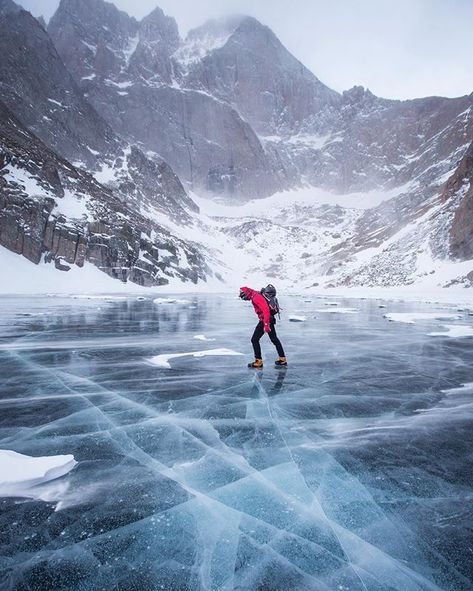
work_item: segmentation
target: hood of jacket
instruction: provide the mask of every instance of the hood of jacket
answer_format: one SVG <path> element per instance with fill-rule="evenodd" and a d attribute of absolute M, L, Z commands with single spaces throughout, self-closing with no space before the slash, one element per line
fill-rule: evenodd
<path fill-rule="evenodd" d="M 244 293 L 252 300 L 256 294 L 259 294 L 259 292 L 255 290 L 245 286 L 241 287 L 240 286 L 240 291 Z"/>

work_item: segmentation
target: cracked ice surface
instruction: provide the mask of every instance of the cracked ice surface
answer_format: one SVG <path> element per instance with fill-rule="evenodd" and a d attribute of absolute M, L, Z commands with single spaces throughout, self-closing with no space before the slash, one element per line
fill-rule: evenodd
<path fill-rule="evenodd" d="M 69 590 L 334 590 L 468 590 L 472 583 L 472 446 L 473 349 L 469 338 L 429 337 L 429 332 L 442 332 L 442 320 L 430 317 L 414 325 L 388 322 L 376 301 L 340 302 L 359 313 L 313 316 L 323 301 L 286 298 L 278 332 L 286 348 L 290 365 L 287 370 L 270 367 L 275 354 L 267 337 L 263 338 L 264 370 L 253 374 L 242 357 L 174 357 L 169 370 L 148 364 L 150 357 L 198 350 L 197 333 L 214 340 L 215 348 L 251 353 L 249 341 L 255 321 L 251 307 L 230 296 L 198 296 L 189 302 L 157 306 L 152 299 L 102 300 L 55 298 L 0 298 L 0 448 L 35 456 L 73 454 L 79 464 L 59 480 L 39 485 L 35 499 L 0 498 L 0 589 Z M 436 314 L 433 306 L 387 302 L 389 313 Z M 304 311 L 306 323 L 290 323 L 287 317 L 296 310 Z M 471 316 L 459 313 L 458 326 L 471 325 Z"/>

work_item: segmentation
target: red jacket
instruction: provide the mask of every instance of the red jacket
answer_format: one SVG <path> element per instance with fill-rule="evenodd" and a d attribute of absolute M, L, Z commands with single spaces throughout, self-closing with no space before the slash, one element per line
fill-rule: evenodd
<path fill-rule="evenodd" d="M 267 301 L 261 293 L 248 287 L 241 287 L 240 290 L 248 296 L 253 304 L 255 312 L 260 320 L 264 323 L 265 327 L 270 328 L 270 310 L 269 305 Z"/>

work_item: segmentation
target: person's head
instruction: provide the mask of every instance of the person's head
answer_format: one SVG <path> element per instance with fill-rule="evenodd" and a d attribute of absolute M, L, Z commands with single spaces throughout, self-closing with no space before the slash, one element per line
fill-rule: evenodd
<path fill-rule="evenodd" d="M 273 284 L 269 284 L 264 288 L 264 292 L 268 297 L 272 297 L 276 296 L 276 289 Z"/>
<path fill-rule="evenodd" d="M 249 291 L 242 289 L 239 294 L 240 299 L 247 301 L 248 301 L 251 299 Z"/>

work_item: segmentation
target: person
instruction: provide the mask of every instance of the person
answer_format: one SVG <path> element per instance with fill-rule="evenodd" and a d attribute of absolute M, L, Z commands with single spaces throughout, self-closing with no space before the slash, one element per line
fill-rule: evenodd
<path fill-rule="evenodd" d="M 266 332 L 276 348 L 279 356 L 275 363 L 276 366 L 287 366 L 287 361 L 283 347 L 277 335 L 275 327 L 276 321 L 276 315 L 279 314 L 279 307 L 276 295 L 276 290 L 274 286 L 270 284 L 260 292 L 245 286 L 240 288 L 240 298 L 246 301 L 251 301 L 255 311 L 259 319 L 251 339 L 255 357 L 255 361 L 247 365 L 251 368 L 263 368 L 263 363 L 260 342 L 261 338 Z"/>

